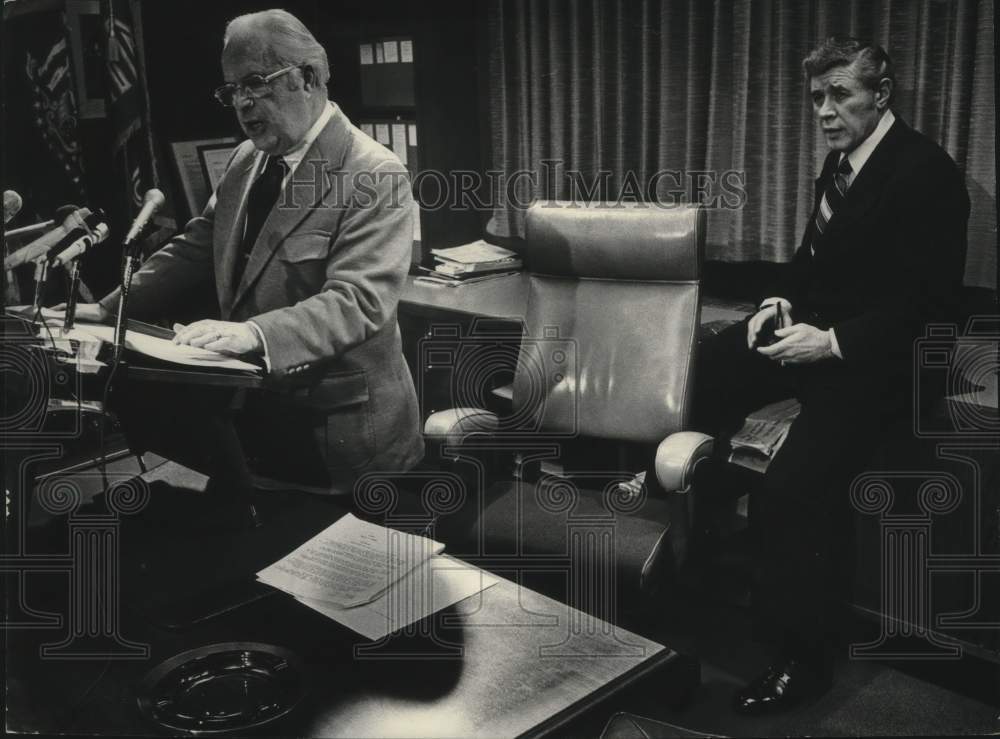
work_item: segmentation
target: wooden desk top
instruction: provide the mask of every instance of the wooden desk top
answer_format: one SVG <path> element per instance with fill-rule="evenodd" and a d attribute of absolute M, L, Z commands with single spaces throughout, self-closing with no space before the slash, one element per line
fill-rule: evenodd
<path fill-rule="evenodd" d="M 678 656 L 660 645 L 621 629 L 613 631 L 602 621 L 586 617 L 577 610 L 503 578 L 495 586 L 458 604 L 453 612 L 437 622 L 439 629 L 434 640 L 445 662 L 434 669 L 431 662 L 414 662 L 414 667 L 425 671 L 420 679 L 413 671 L 408 678 L 370 684 L 346 692 L 302 728 L 305 735 L 328 737 L 434 736 L 441 737 L 480 737 L 540 735 L 566 723 L 605 696 L 617 692 L 656 669 L 678 661 Z M 391 653 L 391 641 L 382 651 Z M 446 658 L 451 650 L 458 658 Z M 440 689 L 427 689 L 440 682 Z M 378 648 L 371 655 L 378 659 Z"/>
<path fill-rule="evenodd" d="M 621 691 L 646 677 L 655 682 L 657 695 L 674 695 L 690 688 L 696 678 L 691 661 L 650 640 L 583 615 L 568 606 L 506 580 L 420 623 L 419 628 L 375 644 L 279 593 L 220 616 L 177 631 L 155 627 L 139 612 L 163 608 L 147 601 L 147 590 L 161 600 L 166 590 L 198 594 L 206 581 L 218 588 L 228 582 L 250 578 L 260 566 L 324 527 L 335 514 L 328 501 L 308 500 L 256 528 L 225 533 L 202 531 L 192 522 L 191 531 L 165 530 L 160 518 L 169 517 L 181 490 L 154 490 L 148 516 L 133 516 L 120 528 L 123 566 L 120 613 L 116 633 L 129 642 L 148 645 L 148 658 L 59 660 L 39 658 L 39 644 L 58 642 L 73 630 L 66 620 L 49 628 L 19 632 L 7 654 L 8 728 L 21 732 L 145 735 L 156 731 L 139 714 L 135 697 L 144 675 L 163 661 L 188 650 L 222 642 L 257 642 L 276 645 L 300 657 L 308 674 L 309 696 L 286 720 L 264 733 L 297 736 L 512 736 L 544 734 L 594 708 L 601 715 L 593 720 L 600 727 L 612 711 L 636 708 Z M 69 589 L 39 585 L 32 589 L 32 606 L 53 613 L 67 614 Z M 83 637 L 77 648 L 93 646 Z"/>
<path fill-rule="evenodd" d="M 522 272 L 516 274 L 458 287 L 452 287 L 416 281 L 415 275 L 408 276 L 401 301 L 404 310 L 429 317 L 439 317 L 442 313 L 457 314 L 470 317 L 505 318 L 523 318 L 528 295 L 528 273 Z"/>
<path fill-rule="evenodd" d="M 435 285 L 424 282 L 416 282 L 414 276 L 408 276 L 401 301 L 403 310 L 412 314 L 434 318 L 446 314 L 475 317 L 520 319 L 524 317 L 528 296 L 529 275 L 525 271 L 517 274 L 457 287 Z M 704 297 L 702 302 L 701 323 L 705 324 L 720 320 L 739 321 L 751 312 L 753 305 Z"/>

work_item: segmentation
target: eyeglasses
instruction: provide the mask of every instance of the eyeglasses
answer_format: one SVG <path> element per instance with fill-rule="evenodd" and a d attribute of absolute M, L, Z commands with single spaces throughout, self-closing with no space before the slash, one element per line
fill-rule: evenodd
<path fill-rule="evenodd" d="M 270 93 L 270 82 L 294 69 L 302 67 L 304 65 L 291 65 L 266 75 L 259 73 L 249 74 L 237 83 L 228 83 L 216 88 L 213 94 L 217 101 L 225 107 L 233 107 L 235 98 L 238 92 L 244 97 L 253 100 L 266 96 Z"/>

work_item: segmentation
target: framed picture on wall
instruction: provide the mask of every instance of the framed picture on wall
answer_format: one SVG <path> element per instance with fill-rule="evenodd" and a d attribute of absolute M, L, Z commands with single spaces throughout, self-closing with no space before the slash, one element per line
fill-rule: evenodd
<path fill-rule="evenodd" d="M 231 155 L 239 141 L 234 137 L 175 142 L 171 144 L 173 159 L 188 209 L 188 216 L 194 216 L 202 211 L 219 182 Z"/>
<path fill-rule="evenodd" d="M 233 137 L 222 143 L 211 143 L 198 146 L 197 151 L 204 175 L 209 185 L 210 192 L 214 192 L 225 171 L 237 142 Z"/>
<path fill-rule="evenodd" d="M 106 88 L 105 51 L 106 35 L 100 12 L 100 2 L 96 0 L 68 0 L 66 4 L 66 18 L 80 118 L 87 119 L 105 117 L 105 96 Z"/>

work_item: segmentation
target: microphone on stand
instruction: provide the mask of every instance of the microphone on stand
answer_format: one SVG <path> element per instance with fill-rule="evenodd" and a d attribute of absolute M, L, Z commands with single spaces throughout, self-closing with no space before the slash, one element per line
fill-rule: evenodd
<path fill-rule="evenodd" d="M 67 205 L 59 208 L 51 219 L 9 230 L 5 230 L 3 234 L 5 244 L 8 250 L 19 247 L 33 239 L 48 233 L 65 219 L 69 215 L 78 208 L 73 205 Z"/>
<path fill-rule="evenodd" d="M 76 239 L 72 244 L 57 255 L 50 258 L 50 267 L 57 267 L 66 264 L 84 253 L 92 247 L 105 241 L 110 233 L 110 229 L 106 223 L 102 222 L 96 225 L 91 233 L 83 235 Z"/>
<path fill-rule="evenodd" d="M 17 192 L 10 190 L 5 190 L 3 194 L 3 209 L 4 213 L 3 220 L 4 225 L 11 221 L 23 207 L 23 201 L 21 197 Z"/>
<path fill-rule="evenodd" d="M 152 188 L 145 193 L 140 211 L 126 234 L 123 244 L 125 256 L 114 335 L 114 364 L 116 368 L 124 347 L 126 330 L 127 304 L 132 276 L 139 263 L 137 241 L 144 228 L 156 213 L 165 203 L 165 195 L 158 189 Z"/>
<path fill-rule="evenodd" d="M 13 269 L 23 264 L 48 255 L 54 249 L 59 248 L 75 229 L 82 228 L 85 232 L 89 232 L 93 226 L 104 220 L 103 214 L 98 214 L 96 221 L 88 221 L 94 214 L 87 208 L 73 209 L 60 224 L 47 233 L 5 258 L 4 263 L 4 270 Z M 81 234 L 75 234 L 74 239 Z"/>
<path fill-rule="evenodd" d="M 123 243 L 123 247 L 129 247 L 136 241 L 151 219 L 165 203 L 165 196 L 158 188 L 152 188 L 145 193 L 140 211 L 134 220 L 125 237 Z"/>
<path fill-rule="evenodd" d="M 69 247 L 52 259 L 50 264 L 54 267 L 72 262 L 69 272 L 70 280 L 64 316 L 63 331 L 67 332 L 72 329 L 75 317 L 76 303 L 76 296 L 80 281 L 80 259 L 77 258 L 94 245 L 101 243 L 106 239 L 110 231 L 106 223 L 99 223 L 93 232 L 78 239 Z"/>
<path fill-rule="evenodd" d="M 49 272 L 49 258 L 52 253 L 61 251 L 66 245 L 93 234 L 93 228 L 103 224 L 105 216 L 99 208 L 95 214 L 85 208 L 73 211 L 64 221 L 62 225 L 9 257 L 11 260 L 26 253 L 36 255 L 31 257 L 36 265 L 34 278 L 35 286 L 32 315 L 38 316 L 41 310 L 45 287 Z"/>

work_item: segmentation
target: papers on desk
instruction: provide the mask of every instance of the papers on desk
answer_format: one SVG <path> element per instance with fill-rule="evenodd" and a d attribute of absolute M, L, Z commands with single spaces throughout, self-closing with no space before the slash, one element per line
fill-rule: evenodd
<path fill-rule="evenodd" d="M 190 366 L 237 370 L 262 374 L 262 369 L 256 365 L 206 349 L 185 345 L 175 344 L 168 339 L 128 330 L 126 334 L 125 345 L 127 349 L 164 361 Z M 111 344 L 114 340 L 114 327 L 100 324 L 77 323 L 73 329 L 80 335 L 88 335 Z"/>
<path fill-rule="evenodd" d="M 441 275 L 432 270 L 422 267 L 418 265 L 418 269 L 427 273 L 416 277 L 415 282 L 422 284 L 427 284 L 433 286 L 442 286 L 453 288 L 508 276 L 518 274 L 518 271 L 509 271 L 497 272 L 458 279 Z"/>
<path fill-rule="evenodd" d="M 364 522 L 348 514 L 277 562 L 257 573 L 258 580 L 292 595 L 302 603 L 371 639 L 377 639 L 495 584 L 496 579 L 452 558 L 439 556 L 445 546 L 430 539 Z"/>
<path fill-rule="evenodd" d="M 341 608 L 321 600 L 297 597 L 298 601 L 369 639 L 377 640 L 491 587 L 498 582 L 498 578 L 462 561 L 446 555 L 435 555 L 399 581 L 390 586 L 384 594 L 365 605 L 353 608 Z"/>
<path fill-rule="evenodd" d="M 431 269 L 421 267 L 427 274 L 416 279 L 433 284 L 447 285 L 452 287 L 515 273 L 521 269 L 522 261 L 517 252 L 492 244 L 481 239 L 471 243 L 449 248 L 431 250 L 436 265 Z"/>
<path fill-rule="evenodd" d="M 444 545 L 427 538 L 394 530 L 360 520 L 351 514 L 347 514 L 282 559 L 257 574 L 258 579 L 293 595 L 316 599 L 346 608 L 368 603 L 413 569 L 444 549 Z"/>

